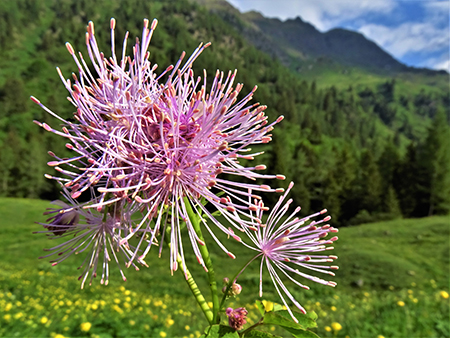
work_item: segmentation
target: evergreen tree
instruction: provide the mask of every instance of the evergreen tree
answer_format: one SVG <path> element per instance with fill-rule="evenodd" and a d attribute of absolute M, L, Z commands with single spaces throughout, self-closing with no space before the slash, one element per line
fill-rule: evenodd
<path fill-rule="evenodd" d="M 418 181 L 419 173 L 417 154 L 417 150 L 415 145 L 412 142 L 408 147 L 405 157 L 401 162 L 398 168 L 394 173 L 394 187 L 400 202 L 400 206 L 402 213 L 405 217 L 412 217 L 416 208 L 418 195 L 420 190 Z"/>
<path fill-rule="evenodd" d="M 418 212 L 420 216 L 439 214 L 447 214 L 450 209 L 450 160 L 449 127 L 446 120 L 445 113 L 439 109 L 434 119 L 432 125 L 429 129 L 427 137 L 423 146 L 419 161 L 424 181 L 424 188 L 423 195 L 418 202 Z"/>

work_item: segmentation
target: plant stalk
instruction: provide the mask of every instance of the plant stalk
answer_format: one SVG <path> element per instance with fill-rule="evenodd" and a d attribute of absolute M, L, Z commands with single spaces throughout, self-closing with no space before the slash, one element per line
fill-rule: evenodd
<path fill-rule="evenodd" d="M 200 225 L 200 216 L 197 216 L 193 210 L 191 205 L 187 197 L 184 197 L 184 200 L 187 212 L 192 225 L 198 237 L 203 241 L 204 245 L 200 245 L 199 248 L 204 262 L 207 269 L 209 285 L 210 287 L 213 306 L 213 318 L 212 323 L 216 325 L 219 321 L 218 313 L 220 308 L 219 305 L 219 300 L 217 288 L 217 283 L 215 278 L 215 274 L 212 263 L 210 255 L 203 237 Z"/>
<path fill-rule="evenodd" d="M 178 265 L 181 269 L 181 270 L 184 275 L 185 280 L 188 286 L 195 298 L 198 304 L 205 316 L 209 324 L 212 325 L 214 317 L 213 313 L 204 297 L 190 272 L 184 264 L 181 258 L 180 253 L 177 256 L 177 261 Z M 170 246 L 170 242 L 168 239 L 170 238 L 169 229 L 170 228 L 166 228 L 166 234 L 165 239 L 166 243 Z"/>

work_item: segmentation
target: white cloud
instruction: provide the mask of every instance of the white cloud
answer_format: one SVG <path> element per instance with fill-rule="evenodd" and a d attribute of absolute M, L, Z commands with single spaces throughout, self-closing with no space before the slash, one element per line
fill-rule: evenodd
<path fill-rule="evenodd" d="M 439 57 L 435 57 L 429 58 L 417 65 L 419 67 L 424 67 L 433 69 L 438 70 L 447 70 L 450 74 L 450 58 L 448 53 L 445 53 Z"/>
<path fill-rule="evenodd" d="M 425 10 L 426 16 L 425 21 L 432 21 L 435 25 L 439 25 L 448 26 L 450 6 L 450 1 L 432 1 L 422 3 Z"/>
<path fill-rule="evenodd" d="M 416 52 L 420 52 L 427 54 L 445 49 L 449 44 L 449 37 L 448 28 L 438 28 L 430 22 L 424 23 L 406 22 L 397 27 L 387 27 L 382 25 L 370 24 L 362 26 L 358 31 L 362 33 L 368 38 L 376 42 L 385 49 L 392 53 L 395 57 L 400 58 L 409 53 Z"/>
<path fill-rule="evenodd" d="M 450 74 L 450 60 L 449 59 L 442 61 L 442 62 L 435 65 L 432 68 L 439 70 L 447 70 Z"/>
<path fill-rule="evenodd" d="M 261 12 L 267 17 L 277 17 L 283 20 L 300 16 L 306 21 L 312 24 L 319 30 L 324 31 L 337 26 L 341 22 L 355 19 L 367 13 L 390 13 L 396 5 L 394 0 L 299 0 L 227 0 L 234 6 L 243 11 L 256 10 Z"/>

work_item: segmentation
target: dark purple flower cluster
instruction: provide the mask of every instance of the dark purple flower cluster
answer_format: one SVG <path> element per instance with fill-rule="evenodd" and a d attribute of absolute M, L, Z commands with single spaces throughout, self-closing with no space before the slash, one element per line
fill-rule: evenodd
<path fill-rule="evenodd" d="M 228 320 L 229 326 L 235 329 L 236 330 L 241 330 L 246 323 L 247 323 L 246 318 L 248 311 L 244 308 L 242 307 L 234 309 L 230 307 L 226 309 L 226 315 L 228 316 Z"/>

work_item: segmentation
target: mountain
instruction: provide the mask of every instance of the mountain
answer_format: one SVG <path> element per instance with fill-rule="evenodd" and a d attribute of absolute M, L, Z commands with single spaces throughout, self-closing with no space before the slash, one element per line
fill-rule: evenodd
<path fill-rule="evenodd" d="M 398 61 L 374 42 L 366 38 L 363 34 L 345 29 L 335 28 L 323 33 L 319 31 L 312 25 L 306 22 L 299 17 L 282 21 L 275 18 L 266 18 L 261 13 L 254 11 L 242 13 L 224 0 L 192 0 L 204 6 L 230 24 L 244 36 L 246 40 L 259 49 L 279 59 L 284 65 L 305 75 L 314 68 L 314 76 L 322 71 L 326 72 L 329 68 L 346 73 L 355 68 L 375 74 L 386 75 L 410 73 L 432 76 L 446 75 L 446 71 L 436 71 L 428 69 L 421 69 L 407 66 Z"/>

